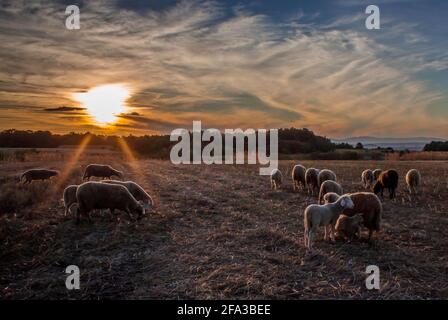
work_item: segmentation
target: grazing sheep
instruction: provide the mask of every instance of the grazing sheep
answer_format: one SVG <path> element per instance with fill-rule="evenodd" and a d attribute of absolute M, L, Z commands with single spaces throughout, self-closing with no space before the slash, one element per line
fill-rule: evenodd
<path fill-rule="evenodd" d="M 341 214 L 338 219 L 335 226 L 335 232 L 337 237 L 341 237 L 345 239 L 348 239 L 348 242 L 351 242 L 355 236 L 360 239 L 361 231 L 361 225 L 358 216 L 351 217 Z"/>
<path fill-rule="evenodd" d="M 83 177 L 83 181 L 87 179 L 88 180 L 92 177 L 96 177 L 104 179 L 108 178 L 109 180 L 112 176 L 116 176 L 123 180 L 123 174 L 122 172 L 115 169 L 108 165 L 93 164 L 89 164 L 86 168 Z"/>
<path fill-rule="evenodd" d="M 299 189 L 299 187 L 303 189 L 305 188 L 306 183 L 305 178 L 306 168 L 302 165 L 295 165 L 292 171 L 293 189 L 296 190 L 296 187 L 298 191 Z"/>
<path fill-rule="evenodd" d="M 354 216 L 358 214 L 363 214 L 363 223 L 366 228 L 369 229 L 369 242 L 372 238 L 373 231 L 380 231 L 380 227 L 382 215 L 383 210 L 382 205 L 380 200 L 375 194 L 367 192 L 359 192 L 355 193 L 349 194 L 354 204 L 354 207 L 350 209 L 346 209 L 341 213 L 350 217 Z"/>
<path fill-rule="evenodd" d="M 375 179 L 374 176 L 373 171 L 369 169 L 367 169 L 363 171 L 361 176 L 362 182 L 363 185 L 365 189 L 370 189 L 372 186 Z"/>
<path fill-rule="evenodd" d="M 322 204 L 324 200 L 323 199 L 325 195 L 326 194 L 330 192 L 335 193 L 339 195 L 343 195 L 343 189 L 340 184 L 336 182 L 331 180 L 326 180 L 328 181 L 324 181 L 321 185 L 318 200 L 318 204 Z"/>
<path fill-rule="evenodd" d="M 137 201 L 141 201 L 145 210 L 145 211 L 149 211 L 151 207 L 151 206 L 155 205 L 151 197 L 141 186 L 136 183 L 132 181 L 128 181 L 122 182 L 124 181 L 110 180 L 104 180 L 100 182 L 111 184 L 114 184 L 121 185 L 127 188 Z"/>
<path fill-rule="evenodd" d="M 54 170 L 42 169 L 31 169 L 26 171 L 21 175 L 20 180 L 21 182 L 23 179 L 23 184 L 30 184 L 32 181 L 37 180 L 43 180 L 41 181 L 48 180 L 53 176 L 57 176 L 59 175 L 59 171 Z"/>
<path fill-rule="evenodd" d="M 330 238 L 334 243 L 334 226 L 339 216 L 344 209 L 353 208 L 354 205 L 349 195 L 342 195 L 336 202 L 323 205 L 314 204 L 310 205 L 305 209 L 304 214 L 304 224 L 305 228 L 304 235 L 304 242 L 308 249 L 311 249 L 315 236 L 318 227 L 322 225 L 325 229 L 325 240 L 327 237 L 327 227 L 330 226 Z"/>
<path fill-rule="evenodd" d="M 320 171 L 318 175 L 318 188 L 319 186 L 319 189 L 323 182 L 328 181 L 328 180 L 335 181 L 337 180 L 336 175 L 334 172 L 328 169 L 323 169 L 325 170 Z"/>
<path fill-rule="evenodd" d="M 336 193 L 332 192 L 328 192 L 323 196 L 324 204 L 333 203 L 337 201 L 337 199 L 341 196 Z"/>
<path fill-rule="evenodd" d="M 318 181 L 319 170 L 314 168 L 308 168 L 306 171 L 305 175 L 305 179 L 306 185 L 308 189 L 308 193 L 311 193 L 311 195 L 314 195 L 314 191 L 316 191 L 316 195 L 319 190 L 319 186 Z"/>
<path fill-rule="evenodd" d="M 382 172 L 374 186 L 373 190 L 375 194 L 377 194 L 381 193 L 381 197 L 383 197 L 383 193 L 384 189 L 388 189 L 390 199 L 394 199 L 396 195 L 396 191 L 398 184 L 399 178 L 398 174 L 396 170 L 388 170 Z"/>
<path fill-rule="evenodd" d="M 77 203 L 76 194 L 76 193 L 78 186 L 76 185 L 71 185 L 67 187 L 66 187 L 63 192 L 63 199 L 65 210 L 65 217 L 73 204 Z"/>
<path fill-rule="evenodd" d="M 382 172 L 382 170 L 380 169 L 376 169 L 374 170 L 373 171 L 374 180 L 375 182 L 377 181 L 379 177 Z"/>
<path fill-rule="evenodd" d="M 281 187 L 282 181 L 282 174 L 280 170 L 276 169 L 274 169 L 271 174 L 270 183 L 271 181 L 271 189 L 276 190 Z"/>
<path fill-rule="evenodd" d="M 416 169 L 412 169 L 408 171 L 406 175 L 406 183 L 410 194 L 417 194 L 417 189 L 421 182 L 421 176 L 420 172 Z"/>
<path fill-rule="evenodd" d="M 91 223 L 91 219 L 89 214 L 92 210 L 99 209 L 110 209 L 111 214 L 113 215 L 115 210 L 121 210 L 126 212 L 131 220 L 132 218 L 131 212 L 137 214 L 139 219 L 144 213 L 144 209 L 128 190 L 127 188 L 121 185 L 103 183 L 99 182 L 86 182 L 78 186 L 76 193 L 77 203 L 78 203 L 77 218 L 76 222 L 79 223 L 81 215 L 86 215 Z"/>

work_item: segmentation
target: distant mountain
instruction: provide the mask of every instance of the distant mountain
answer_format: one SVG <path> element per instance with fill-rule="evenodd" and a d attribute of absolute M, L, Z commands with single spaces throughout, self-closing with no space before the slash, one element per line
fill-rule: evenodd
<path fill-rule="evenodd" d="M 362 136 L 358 137 L 350 137 L 338 139 L 330 139 L 335 143 L 346 143 L 350 144 L 354 146 L 360 141 L 366 149 L 374 149 L 379 147 L 384 148 L 392 147 L 395 150 L 403 150 L 407 149 L 411 151 L 421 151 L 426 144 L 432 141 L 448 141 L 442 138 L 426 137 L 411 137 L 403 138 L 385 137 L 381 137 Z"/>

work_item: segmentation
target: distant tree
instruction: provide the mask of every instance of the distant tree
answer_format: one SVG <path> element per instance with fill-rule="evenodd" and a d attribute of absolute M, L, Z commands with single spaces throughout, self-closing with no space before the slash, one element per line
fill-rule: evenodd
<path fill-rule="evenodd" d="M 425 145 L 423 149 L 423 151 L 448 151 L 448 141 L 433 141 L 430 143 Z"/>
<path fill-rule="evenodd" d="M 355 147 L 357 149 L 364 149 L 364 147 L 362 143 L 360 142 L 358 142 Z"/>

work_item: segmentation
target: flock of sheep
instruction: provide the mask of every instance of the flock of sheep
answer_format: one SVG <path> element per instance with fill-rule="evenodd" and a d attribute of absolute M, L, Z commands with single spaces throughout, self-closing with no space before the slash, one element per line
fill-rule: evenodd
<path fill-rule="evenodd" d="M 364 188 L 372 190 L 374 192 L 359 192 L 348 194 L 344 194 L 342 186 L 338 183 L 336 174 L 328 169 L 319 170 L 314 168 L 306 168 L 302 165 L 295 165 L 292 171 L 293 190 L 307 189 L 308 194 L 318 195 L 318 203 L 309 205 L 304 211 L 304 245 L 311 250 L 318 226 L 324 227 L 325 232 L 324 239 L 327 240 L 327 232 L 329 231 L 331 241 L 335 242 L 335 234 L 350 241 L 356 236 L 360 238 L 362 223 L 369 231 L 369 242 L 372 241 L 373 231 L 379 231 L 383 209 L 381 199 L 376 195 L 380 194 L 383 199 L 383 190 L 388 189 L 390 199 L 395 198 L 399 179 L 399 175 L 395 169 L 383 171 L 379 169 L 373 170 L 368 169 L 362 172 L 361 179 Z M 406 175 L 406 183 L 410 194 L 417 194 L 417 189 L 421 182 L 421 175 L 418 170 L 412 169 Z M 271 189 L 276 190 L 281 187 L 283 178 L 280 170 L 274 169 L 270 177 Z M 362 215 L 363 223 L 358 219 L 358 214 Z"/>
<path fill-rule="evenodd" d="M 344 194 L 343 187 L 338 183 L 336 174 L 328 169 L 319 170 L 314 168 L 306 168 L 301 165 L 295 165 L 292 171 L 293 191 L 307 189 L 308 194 L 318 197 L 318 203 L 309 205 L 304 212 L 304 245 L 311 250 L 318 226 L 323 226 L 325 230 L 325 241 L 329 230 L 330 240 L 335 242 L 335 234 L 350 241 L 356 236 L 360 238 L 361 224 L 369 230 L 369 241 L 372 241 L 373 231 L 379 232 L 383 208 L 381 201 L 376 194 L 383 196 L 384 189 L 388 189 L 390 198 L 394 199 L 399 179 L 397 171 L 393 170 L 380 171 L 380 169 L 372 170 L 368 169 L 362 172 L 361 179 L 363 187 L 374 192 L 360 192 L 348 194 Z M 112 217 L 116 209 L 126 212 L 132 221 L 134 213 L 140 219 L 154 204 L 152 198 L 143 188 L 133 181 L 127 181 L 109 180 L 114 176 L 123 179 L 123 173 L 108 165 L 90 164 L 84 170 L 83 181 L 88 180 L 92 177 L 102 178 L 100 182 L 88 181 L 78 185 L 71 185 L 65 188 L 63 195 L 66 216 L 71 210 L 72 206 L 76 205 L 76 222 L 79 223 L 81 216 L 86 216 L 91 223 L 90 213 L 94 210 L 109 210 Z M 25 184 L 30 183 L 34 180 L 46 180 L 58 175 L 58 171 L 43 169 L 34 169 L 24 172 L 19 179 Z M 410 194 L 415 194 L 422 178 L 418 170 L 412 169 L 407 174 L 405 180 Z M 283 178 L 280 170 L 274 168 L 270 178 L 271 188 L 275 190 L 281 188 Z M 362 224 L 358 218 L 358 214 L 362 215 Z"/>
<path fill-rule="evenodd" d="M 71 208 L 76 204 L 76 222 L 79 223 L 81 216 L 86 216 L 91 223 L 90 213 L 94 210 L 105 210 L 109 209 L 112 217 L 116 209 L 126 212 L 131 220 L 133 219 L 132 214 L 136 214 L 139 220 L 154 204 L 152 198 L 141 186 L 132 181 L 127 181 L 109 180 L 114 176 L 123 179 L 123 173 L 115 169 L 108 165 L 90 164 L 85 169 L 82 181 L 88 180 L 80 185 L 70 185 L 65 188 L 63 194 L 63 200 L 65 208 L 65 215 L 71 212 Z M 32 169 L 25 172 L 21 175 L 20 179 L 24 184 L 28 184 L 35 180 L 47 180 L 54 176 L 58 176 L 59 172 L 54 170 L 40 169 Z M 97 177 L 103 179 L 101 182 L 87 181 L 92 177 Z"/>

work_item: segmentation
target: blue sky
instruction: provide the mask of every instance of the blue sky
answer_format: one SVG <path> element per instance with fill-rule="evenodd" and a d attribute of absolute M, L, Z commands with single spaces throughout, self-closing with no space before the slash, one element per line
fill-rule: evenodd
<path fill-rule="evenodd" d="M 333 137 L 361 135 L 388 136 L 434 136 L 448 138 L 448 25 L 447 21 L 448 2 L 439 0 L 317 1 L 231 1 L 159 0 L 75 1 L 62 0 L 58 1 L 0 1 L 0 59 L 4 62 L 0 68 L 0 107 L 4 116 L 0 123 L 0 129 L 17 128 L 48 129 L 59 132 L 72 131 L 74 122 L 77 130 L 101 131 L 73 97 L 75 93 L 105 84 L 124 83 L 133 91 L 129 102 L 129 113 L 120 115 L 121 121 L 108 129 L 112 133 L 164 133 L 178 127 L 191 127 L 192 120 L 203 120 L 204 126 L 222 128 L 250 128 L 307 127 L 321 134 Z M 81 30 L 69 31 L 64 28 L 64 11 L 67 4 L 79 4 L 81 11 Z M 381 13 L 381 30 L 365 29 L 365 7 L 370 4 L 377 4 Z"/>

